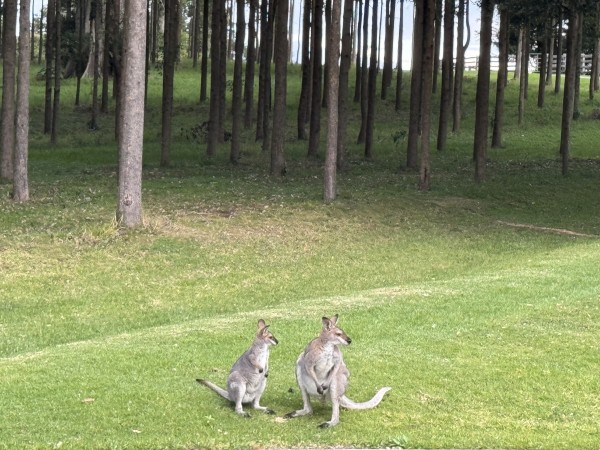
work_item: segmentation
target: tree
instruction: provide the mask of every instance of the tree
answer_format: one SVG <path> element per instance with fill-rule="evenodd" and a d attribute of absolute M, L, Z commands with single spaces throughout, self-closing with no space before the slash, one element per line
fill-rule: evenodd
<path fill-rule="evenodd" d="M 210 0 L 204 0 L 203 5 L 203 19 L 201 53 L 202 51 L 201 64 L 201 75 L 200 98 L 200 102 L 205 102 L 207 97 L 207 89 L 208 67 L 208 43 L 209 13 L 209 4 Z"/>
<path fill-rule="evenodd" d="M 175 67 L 177 61 L 179 50 L 179 29 L 180 5 L 179 0 L 166 0 L 164 5 L 165 7 L 165 19 L 163 73 L 162 112 L 162 132 L 160 165 L 164 167 L 170 165 L 170 150 L 172 127 L 173 95 Z"/>
<path fill-rule="evenodd" d="M 311 95 L 312 73 L 312 59 L 310 56 L 310 37 L 312 10 L 312 0 L 304 0 L 303 21 L 302 55 L 301 72 L 302 72 L 300 96 L 298 106 L 297 125 L 298 139 L 302 140 L 306 140 L 306 133 L 305 126 L 308 120 L 309 114 L 309 106 Z"/>
<path fill-rule="evenodd" d="M 368 77 L 367 113 L 366 119 L 365 148 L 365 159 L 371 159 L 373 155 L 373 139 L 375 115 L 376 85 L 378 66 L 378 34 L 377 19 L 379 0 L 373 0 L 373 18 L 371 30 L 372 33 L 371 38 L 370 63 Z"/>
<path fill-rule="evenodd" d="M 475 181 L 482 182 L 485 178 L 485 172 L 489 119 L 489 95 L 490 73 L 490 58 L 492 31 L 492 24 L 494 3 L 493 0 L 483 0 L 481 6 L 481 19 L 480 40 L 479 63 L 479 70 L 477 79 L 475 117 L 474 146 L 475 174 Z"/>
<path fill-rule="evenodd" d="M 45 51 L 46 55 L 45 68 L 45 97 L 44 120 L 44 126 L 43 130 L 44 134 L 50 133 L 52 129 L 52 91 L 54 71 L 54 64 L 55 60 L 54 55 L 55 48 L 56 0 L 48 0 L 47 11 L 47 30 Z"/>
<path fill-rule="evenodd" d="M 409 110 L 409 125 L 407 143 L 407 155 L 406 164 L 409 169 L 416 169 L 418 160 L 418 145 L 421 128 L 421 102 L 423 91 L 423 52 L 425 13 L 425 6 L 422 1 L 415 4 L 415 10 L 413 34 L 413 52 L 411 76 L 410 101 Z"/>
<path fill-rule="evenodd" d="M 576 0 L 571 0 L 568 20 L 567 48 L 563 103 L 563 109 L 561 123 L 561 130 L 560 151 L 562 163 L 562 174 L 567 175 L 569 170 L 571 125 L 573 118 L 575 89 L 576 65 L 579 58 L 577 54 L 578 40 L 579 29 L 581 25 L 579 21 L 580 15 L 575 7 Z"/>
<path fill-rule="evenodd" d="M 502 136 L 504 120 L 504 97 L 507 80 L 508 46 L 509 22 L 509 11 L 507 6 L 499 4 L 500 20 L 500 25 L 498 38 L 499 44 L 499 67 L 497 76 L 496 91 L 496 95 L 492 141 L 491 145 L 495 148 L 502 148 Z"/>
<path fill-rule="evenodd" d="M 257 0 L 249 0 L 249 7 L 248 34 L 248 41 L 245 72 L 244 97 L 245 106 L 244 121 L 244 126 L 247 130 L 251 128 L 253 121 L 254 82 L 255 76 L 256 50 L 255 42 L 256 40 L 256 22 Z"/>
<path fill-rule="evenodd" d="M 442 18 L 443 0 L 435 0 L 434 34 L 433 67 L 433 77 L 432 90 L 434 93 L 437 92 L 437 83 L 439 71 L 440 63 L 439 57 L 441 44 L 442 26 Z"/>
<path fill-rule="evenodd" d="M 403 68 L 402 64 L 403 52 L 403 48 L 402 41 L 403 43 L 404 17 L 404 0 L 400 0 L 400 9 L 398 43 L 397 66 L 396 91 L 395 103 L 395 107 L 396 111 L 399 111 L 401 106 L 401 99 L 403 76 Z"/>
<path fill-rule="evenodd" d="M 438 57 L 434 50 L 435 46 L 435 39 L 433 31 L 435 22 L 436 8 L 436 0 L 426 0 L 423 13 L 422 36 L 422 55 L 423 53 L 421 74 L 422 78 L 421 84 L 422 88 L 420 113 L 421 111 L 421 158 L 419 178 L 419 190 L 426 191 L 430 189 L 430 140 L 431 118 L 431 103 L 432 95 L 434 63 L 433 59 Z"/>
<path fill-rule="evenodd" d="M 273 123 L 270 174 L 279 177 L 284 176 L 286 169 L 284 155 L 286 111 L 287 62 L 289 54 L 288 49 L 288 0 L 277 0 L 275 11 L 275 29 L 274 33 L 275 49 L 275 94 L 273 110 Z"/>
<path fill-rule="evenodd" d="M 361 67 L 360 84 L 361 82 L 360 91 L 361 125 L 357 141 L 358 144 L 362 144 L 365 142 L 367 121 L 368 105 L 368 66 L 367 62 L 368 52 L 368 42 L 367 35 L 368 37 L 369 11 L 369 0 L 364 0 L 364 4 L 363 27 L 362 31 L 363 37 L 362 48 Z M 371 20 L 375 21 L 376 17 Z"/>
<path fill-rule="evenodd" d="M 19 202 L 29 201 L 28 168 L 29 112 L 29 89 L 30 67 L 30 36 L 29 32 L 30 22 L 30 4 L 29 0 L 20 0 L 19 23 L 19 32 L 20 34 L 18 48 L 19 55 L 18 64 L 17 100 L 16 113 L 16 128 L 14 162 L 13 195 L 14 201 Z"/>
<path fill-rule="evenodd" d="M 262 140 L 263 146 L 263 151 L 268 152 L 271 143 L 269 134 L 270 130 L 269 115 L 271 104 L 271 66 L 273 43 L 273 5 L 275 0 L 262 0 L 260 8 L 260 22 L 261 26 L 260 35 L 260 55 L 259 78 L 259 88 L 257 106 L 256 140 Z"/>
<path fill-rule="evenodd" d="M 339 78 L 335 75 L 339 72 L 338 62 L 340 54 L 340 18 L 341 0 L 332 0 L 332 7 L 331 22 L 330 31 L 327 36 L 328 56 L 328 65 L 330 72 L 330 76 L 327 81 L 328 103 L 328 121 L 327 144 L 324 174 L 324 198 L 325 202 L 330 202 L 336 199 L 336 173 L 338 141 L 339 137 L 338 132 L 338 110 Z"/>
<path fill-rule="evenodd" d="M 16 54 L 16 30 L 17 0 L 5 0 L 4 5 L 3 30 L 3 79 L 2 102 L 2 148 L 1 175 L 3 179 L 12 180 L 14 175 L 14 169 L 13 165 L 14 157 L 15 135 L 15 76 Z"/>
<path fill-rule="evenodd" d="M 211 58 L 211 78 L 209 116 L 210 117 L 208 130 L 207 145 L 207 156 L 211 157 L 216 155 L 219 140 L 220 120 L 220 96 L 221 72 L 220 68 L 221 60 L 221 41 L 220 37 L 223 18 L 223 2 L 220 0 L 213 0 L 212 19 L 211 48 L 210 56 Z"/>
<path fill-rule="evenodd" d="M 142 224 L 142 161 L 144 118 L 144 94 L 145 72 L 146 0 L 127 0 L 125 4 L 123 45 L 123 69 L 120 92 L 128 93 L 121 99 L 119 143 L 119 159 L 118 200 L 116 217 L 118 222 L 125 227 L 134 227 Z"/>
<path fill-rule="evenodd" d="M 357 8 L 358 10 L 357 15 L 358 21 L 355 20 L 356 48 L 355 79 L 354 102 L 357 103 L 361 100 L 361 93 L 362 83 L 361 79 L 362 75 L 362 70 L 361 63 L 362 57 L 360 49 L 362 48 L 362 32 L 363 26 L 362 22 L 363 18 L 363 14 L 362 10 L 363 0 L 357 0 Z"/>
<path fill-rule="evenodd" d="M 62 73 L 61 43 L 62 27 L 61 0 L 56 0 L 56 16 L 54 22 L 55 30 L 54 37 L 55 41 L 54 80 L 54 94 L 52 112 L 51 143 L 56 145 L 58 138 L 58 128 L 60 105 L 60 93 Z"/>
<path fill-rule="evenodd" d="M 242 125 L 242 82 L 244 42 L 246 25 L 245 20 L 244 0 L 237 0 L 237 18 L 236 22 L 235 53 L 233 79 L 232 106 L 232 131 L 230 157 L 230 162 L 235 165 L 239 164 L 240 152 L 240 145 Z"/>
<path fill-rule="evenodd" d="M 309 143 L 307 156 L 311 159 L 316 159 L 318 155 L 320 140 L 321 101 L 322 79 L 322 48 L 321 44 L 322 36 L 322 30 L 323 0 L 313 0 L 312 47 L 312 56 L 313 65 L 311 99 L 310 126 Z"/>
<path fill-rule="evenodd" d="M 343 23 L 342 26 L 341 51 L 339 74 L 338 99 L 338 107 L 337 164 L 338 169 L 343 170 L 346 165 L 346 142 L 348 109 L 349 77 L 350 68 L 352 61 L 352 35 L 353 1 L 344 1 Z"/>
<path fill-rule="evenodd" d="M 555 81 L 554 93 L 557 94 L 560 92 L 561 86 L 561 81 L 562 69 L 563 65 L 562 63 L 563 41 L 562 34 L 563 24 L 563 20 L 562 9 L 559 13 L 559 18 L 557 24 L 556 34 L 557 46 L 557 59 Z"/>
<path fill-rule="evenodd" d="M 470 41 L 469 16 L 469 0 L 459 0 L 459 5 L 457 15 L 457 45 L 456 43 L 457 52 L 455 66 L 454 86 L 453 95 L 453 125 L 452 130 L 455 134 L 460 131 L 462 112 L 462 98 L 464 71 L 464 64 L 465 52 L 468 47 Z M 465 25 L 467 29 L 467 38 L 464 42 L 464 37 Z"/>
<path fill-rule="evenodd" d="M 446 146 L 448 125 L 450 115 L 452 95 L 453 56 L 454 26 L 454 0 L 445 0 L 444 17 L 444 43 L 443 48 L 441 94 L 440 107 L 438 126 L 437 149 L 440 151 L 444 150 Z"/>
<path fill-rule="evenodd" d="M 381 99 L 386 99 L 387 95 L 387 89 L 391 86 L 392 74 L 393 52 L 393 43 L 395 19 L 396 0 L 386 0 L 386 13 L 384 51 L 384 65 L 382 75 Z"/>

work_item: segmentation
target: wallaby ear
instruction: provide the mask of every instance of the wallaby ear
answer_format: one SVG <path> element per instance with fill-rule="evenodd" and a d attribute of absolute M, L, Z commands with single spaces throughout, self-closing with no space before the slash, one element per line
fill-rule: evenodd
<path fill-rule="evenodd" d="M 259 330 L 265 327 L 266 325 L 264 320 L 263 319 L 259 319 L 258 322 L 258 328 Z"/>
<path fill-rule="evenodd" d="M 337 323 L 338 318 L 338 314 L 335 314 L 331 319 L 332 324 L 335 326 Z"/>
<path fill-rule="evenodd" d="M 322 317 L 322 321 L 323 327 L 324 330 L 329 331 L 333 326 L 334 325 L 330 319 L 326 317 Z"/>

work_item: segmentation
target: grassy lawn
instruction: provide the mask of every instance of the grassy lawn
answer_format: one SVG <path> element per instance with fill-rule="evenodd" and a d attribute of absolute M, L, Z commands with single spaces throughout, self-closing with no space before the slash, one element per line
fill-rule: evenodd
<path fill-rule="evenodd" d="M 0 449 L 139 449 L 349 447 L 595 449 L 600 441 L 600 316 L 599 125 L 588 116 L 599 103 L 582 97 L 582 118 L 574 124 L 571 174 L 561 177 L 558 154 L 561 97 L 548 94 L 546 108 L 538 111 L 532 87 L 524 126 L 516 127 L 516 83 L 508 85 L 506 148 L 490 150 L 487 182 L 475 185 L 471 165 L 474 79 L 468 77 L 463 132 L 449 137 L 447 152 L 432 154 L 432 191 L 417 192 L 417 174 L 404 169 L 404 142 L 394 143 L 393 134 L 406 129 L 406 113 L 396 114 L 391 103 L 379 102 L 374 161 L 363 161 L 361 148 L 351 143 L 350 168 L 339 176 L 339 199 L 329 206 L 322 203 L 322 167 L 305 161 L 305 144 L 294 140 L 297 86 L 291 85 L 286 179 L 279 182 L 268 177 L 268 160 L 248 130 L 241 167 L 229 167 L 227 144 L 213 161 L 205 159 L 205 145 L 189 137 L 189 129 L 206 120 L 207 106 L 196 104 L 197 75 L 187 68 L 178 73 L 172 167 L 159 168 L 160 75 L 152 74 L 148 104 L 144 175 L 145 226 L 129 232 L 116 227 L 116 156 L 112 116 L 101 117 L 101 131 L 87 131 L 88 109 L 72 107 L 74 81 L 64 81 L 63 132 L 56 148 L 40 132 L 42 82 L 33 83 L 30 173 L 31 203 L 12 204 L 9 184 L 0 184 Z M 302 406 L 294 375 L 295 357 L 320 330 L 320 318 L 336 314 L 353 343 L 343 351 L 351 375 L 348 397 L 362 402 L 384 385 L 393 389 L 375 410 L 342 412 L 340 425 L 323 431 L 316 426 L 330 417 L 330 406 L 315 403 L 315 415 L 286 421 L 282 415 Z M 270 378 L 261 403 L 277 411 L 275 417 L 252 411 L 250 420 L 236 416 L 230 404 L 194 380 L 201 376 L 223 386 L 232 363 L 250 344 L 259 318 L 265 319 L 281 344 L 271 349 Z M 358 118 L 356 110 L 349 126 L 353 142 Z"/>

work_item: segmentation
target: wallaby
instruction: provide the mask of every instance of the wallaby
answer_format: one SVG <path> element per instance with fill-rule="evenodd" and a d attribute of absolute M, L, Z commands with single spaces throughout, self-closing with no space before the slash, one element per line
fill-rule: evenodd
<path fill-rule="evenodd" d="M 294 411 L 285 416 L 289 418 L 312 414 L 312 407 L 310 401 L 311 396 L 324 400 L 330 400 L 332 404 L 332 416 L 330 421 L 322 423 L 319 427 L 324 428 L 333 426 L 339 423 L 339 406 L 349 409 L 369 409 L 379 405 L 384 395 L 392 388 L 388 387 L 381 388 L 371 400 L 361 403 L 354 402 L 344 395 L 348 384 L 349 372 L 343 360 L 342 353 L 338 346 L 351 344 L 351 339 L 343 330 L 337 327 L 338 314 L 331 318 L 323 317 L 322 322 L 323 326 L 320 336 L 312 340 L 298 357 L 296 365 L 296 374 L 297 382 L 301 392 L 304 405 L 303 409 Z"/>
<path fill-rule="evenodd" d="M 260 399 L 265 389 L 268 373 L 269 346 L 278 344 L 278 341 L 269 330 L 269 326 L 261 319 L 258 323 L 258 329 L 252 345 L 246 352 L 241 355 L 231 368 L 227 381 L 227 390 L 223 389 L 209 381 L 197 378 L 198 382 L 208 387 L 223 397 L 235 403 L 235 412 L 243 416 L 249 417 L 248 413 L 243 410 L 242 403 L 252 403 L 253 408 L 270 414 L 274 414 L 273 410 L 260 405 Z"/>

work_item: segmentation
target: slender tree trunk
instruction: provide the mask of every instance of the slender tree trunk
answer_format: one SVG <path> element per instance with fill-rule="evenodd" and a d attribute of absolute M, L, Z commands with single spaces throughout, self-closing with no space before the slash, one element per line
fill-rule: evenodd
<path fill-rule="evenodd" d="M 387 94 L 387 90 L 391 85 L 393 67 L 392 69 L 393 61 L 393 51 L 395 16 L 396 4 L 396 0 L 386 0 L 386 15 L 385 38 L 384 66 L 382 76 L 381 98 L 386 100 Z"/>
<path fill-rule="evenodd" d="M 355 80 L 354 102 L 357 103 L 361 100 L 361 96 L 362 80 L 361 81 L 362 74 L 361 59 L 362 57 L 360 49 L 362 48 L 362 31 L 363 27 L 362 23 L 363 17 L 363 0 L 357 0 L 358 6 L 358 13 L 357 15 L 358 19 L 356 29 L 356 33 L 357 37 L 356 42 L 356 49 Z"/>
<path fill-rule="evenodd" d="M 145 0 L 126 0 L 125 5 L 123 47 L 123 71 L 120 91 L 128 94 L 122 97 L 121 110 L 121 130 L 119 134 L 119 163 L 117 221 L 125 227 L 134 227 L 142 224 L 142 162 L 144 115 L 144 97 L 146 16 L 147 12 Z"/>
<path fill-rule="evenodd" d="M 560 153 L 562 157 L 562 174 L 567 175 L 569 170 L 571 125 L 573 119 L 576 69 L 576 65 L 579 58 L 577 54 L 578 38 L 580 24 L 579 22 L 580 16 L 574 7 L 574 3 L 572 0 L 568 19 L 569 23 L 566 42 L 567 48 L 564 91 L 561 130 Z"/>
<path fill-rule="evenodd" d="M 425 6 L 422 1 L 415 4 L 415 14 L 413 30 L 413 54 L 411 76 L 411 90 L 410 101 L 409 124 L 407 143 L 407 168 L 416 170 L 418 162 L 418 146 L 421 127 L 421 112 L 423 88 L 422 84 L 423 80 L 423 44 L 426 37 L 424 36 Z"/>
<path fill-rule="evenodd" d="M 500 26 L 498 39 L 499 43 L 499 67 L 497 76 L 496 91 L 496 95 L 492 141 L 492 148 L 500 148 L 504 145 L 502 137 L 504 120 L 504 105 L 505 89 L 507 82 L 508 49 L 509 21 L 509 11 L 507 6 L 500 5 L 499 9 L 500 17 Z"/>
<path fill-rule="evenodd" d="M 235 54 L 233 78 L 232 107 L 232 131 L 230 157 L 230 162 L 235 165 L 239 164 L 241 142 L 242 120 L 242 84 L 243 62 L 243 56 L 246 24 L 245 21 L 245 15 L 244 0 L 237 0 L 237 9 L 235 48 Z"/>
<path fill-rule="evenodd" d="M 8 180 L 14 180 L 14 165 L 15 131 L 15 94 L 16 82 L 15 78 L 16 64 L 16 34 L 17 0 L 5 0 L 4 3 L 2 51 L 3 59 L 2 120 L 2 144 L 1 177 Z"/>
<path fill-rule="evenodd" d="M 544 106 L 545 98 L 546 76 L 547 64 L 548 56 L 548 26 L 547 21 L 544 21 L 543 28 L 543 39 L 542 52 L 540 64 L 540 68 L 538 90 L 538 97 L 537 104 L 538 108 L 542 108 Z"/>
<path fill-rule="evenodd" d="M 224 7 L 222 10 L 222 20 L 220 26 L 220 49 L 221 53 L 219 61 L 220 78 L 219 89 L 219 97 L 218 133 L 217 131 L 219 145 L 225 142 L 225 122 L 227 81 L 227 63 L 229 51 L 228 48 L 228 26 L 229 22 L 228 15 L 228 11 Z"/>
<path fill-rule="evenodd" d="M 60 107 L 60 96 L 62 72 L 61 43 L 62 27 L 61 0 L 56 0 L 56 8 L 55 29 L 54 38 L 55 36 L 55 48 L 57 49 L 54 54 L 55 55 L 54 68 L 54 90 L 52 116 L 51 139 L 51 144 L 56 144 L 58 140 L 58 127 Z"/>
<path fill-rule="evenodd" d="M 368 36 L 369 14 L 369 0 L 364 0 L 363 31 L 362 29 L 363 37 L 362 50 L 361 73 L 360 79 L 361 83 L 360 94 L 361 120 L 361 125 L 357 141 L 358 144 L 364 144 L 366 137 L 367 116 L 368 110 Z M 373 22 L 376 20 L 374 17 Z"/>
<path fill-rule="evenodd" d="M 198 49 L 200 29 L 200 16 L 201 0 L 195 0 L 193 10 L 193 23 L 191 47 L 192 66 L 195 70 L 198 64 Z"/>
<path fill-rule="evenodd" d="M 344 5 L 340 63 L 339 74 L 338 101 L 338 115 L 337 156 L 337 169 L 342 170 L 346 169 L 347 159 L 346 136 L 347 132 L 348 108 L 349 82 L 349 73 L 352 60 L 352 35 L 353 1 L 346 0 Z M 335 5 L 336 0 L 334 0 L 334 9 Z"/>
<path fill-rule="evenodd" d="M 559 16 L 556 33 L 557 39 L 557 59 L 555 80 L 555 84 L 554 93 L 557 94 L 560 92 L 561 88 L 562 61 L 563 43 L 562 34 L 562 30 L 563 18 L 562 11 Z"/>
<path fill-rule="evenodd" d="M 39 25 L 40 23 L 39 31 L 39 35 L 38 56 L 38 65 L 41 65 L 42 57 L 42 51 L 44 44 L 43 36 L 44 10 L 44 1 L 42 0 L 41 5 L 40 14 L 40 18 Z"/>
<path fill-rule="evenodd" d="M 320 142 L 321 97 L 322 83 L 322 48 L 321 44 L 322 38 L 322 30 L 323 0 L 313 0 L 313 26 L 312 51 L 313 59 L 312 90 L 309 143 L 307 157 L 314 160 L 318 157 Z"/>
<path fill-rule="evenodd" d="M 244 123 L 244 127 L 249 130 L 252 126 L 253 116 L 254 86 L 255 76 L 256 50 L 255 42 L 256 38 L 256 22 L 257 0 L 250 0 L 249 5 L 248 36 L 247 54 L 245 72 L 244 98 L 245 104 Z"/>
<path fill-rule="evenodd" d="M 573 119 L 578 120 L 581 114 L 579 106 L 580 106 L 580 102 L 582 58 L 582 50 L 583 28 L 583 12 L 579 10 L 579 17 L 577 21 L 578 25 L 577 43 L 576 54 L 577 59 L 575 69 L 575 80 L 573 108 Z"/>
<path fill-rule="evenodd" d="M 180 9 L 178 0 L 165 0 L 165 22 L 164 45 L 163 80 L 162 105 L 162 129 L 161 156 L 160 165 L 165 167 L 170 165 L 170 150 L 172 126 L 173 98 L 175 67 L 179 50 L 179 23 Z"/>
<path fill-rule="evenodd" d="M 464 59 L 465 53 L 464 40 L 465 18 L 465 1 L 469 0 L 459 0 L 459 4 L 457 16 L 457 34 L 455 71 L 453 95 L 453 122 L 452 131 L 457 134 L 460 130 L 462 115 L 462 97 L 464 70 Z"/>
<path fill-rule="evenodd" d="M 325 38 L 327 38 L 331 24 L 331 0 L 325 0 Z M 328 60 L 328 56 L 329 46 L 325 45 L 324 57 L 323 76 L 323 82 L 326 87 L 328 84 L 329 73 Z M 327 93 L 323 89 L 322 101 L 321 105 L 323 108 L 327 108 Z"/>
<path fill-rule="evenodd" d="M 454 33 L 454 0 L 446 0 L 444 11 L 444 40 L 442 66 L 441 95 L 437 142 L 437 150 L 442 151 L 445 149 L 447 140 L 448 124 L 450 116 L 452 95 L 453 56 Z"/>
<path fill-rule="evenodd" d="M 596 7 L 595 25 L 596 37 L 594 41 L 594 47 L 592 61 L 592 69 L 590 77 L 589 94 L 590 99 L 594 99 L 594 92 L 599 90 L 600 84 L 600 68 L 599 64 L 600 56 L 600 3 L 598 3 Z"/>
<path fill-rule="evenodd" d="M 293 37 L 294 31 L 294 16 L 295 0 L 289 0 L 290 2 L 288 14 L 289 14 L 288 23 L 288 59 L 290 63 L 293 63 L 292 48 Z"/>
<path fill-rule="evenodd" d="M 518 121 L 518 125 L 523 125 L 524 121 L 525 103 L 526 103 L 528 87 L 528 57 L 529 53 L 528 48 L 528 44 L 529 26 L 522 26 L 521 31 L 522 34 L 521 57 L 519 83 Z"/>
<path fill-rule="evenodd" d="M 92 100 L 90 128 L 92 130 L 98 130 L 98 117 L 99 113 L 98 98 L 98 81 L 99 72 L 98 74 L 100 47 L 99 43 L 100 41 L 100 32 L 101 32 L 99 23 L 100 11 L 100 6 L 98 1 L 93 4 L 94 13 L 93 28 L 94 32 L 93 51 L 93 70 L 92 93 Z"/>
<path fill-rule="evenodd" d="M 371 30 L 372 34 L 371 39 L 370 62 L 368 81 L 368 89 L 367 112 L 366 123 L 365 146 L 365 151 L 364 155 L 367 160 L 372 159 L 373 155 L 373 140 L 375 116 L 376 86 L 378 66 L 378 41 L 377 37 L 378 29 L 376 20 L 378 12 L 378 7 L 380 0 L 373 0 L 373 21 Z"/>
<path fill-rule="evenodd" d="M 272 176 L 279 177 L 285 175 L 286 167 L 284 155 L 286 114 L 287 61 L 289 57 L 287 33 L 288 31 L 288 0 L 283 0 L 278 2 L 275 11 L 275 26 L 274 35 L 275 49 L 274 53 L 275 65 L 275 86 L 273 112 L 273 126 L 272 135 L 270 172 Z"/>
<path fill-rule="evenodd" d="M 221 37 L 221 33 L 220 28 L 222 24 L 223 8 L 224 6 L 221 0 L 213 0 L 212 17 L 211 44 L 211 50 L 210 54 L 211 60 L 211 78 L 209 116 L 210 117 L 207 141 L 207 156 L 212 157 L 216 155 L 217 150 L 220 139 L 219 135 L 220 125 L 220 103 L 221 65 Z"/>
<path fill-rule="evenodd" d="M 208 67 L 208 39 L 209 17 L 209 4 L 210 0 L 204 0 L 203 5 L 203 19 L 202 36 L 201 75 L 200 98 L 201 103 L 206 101 L 207 97 L 207 89 Z"/>
<path fill-rule="evenodd" d="M 553 71 L 554 51 L 554 28 L 552 24 L 552 18 L 550 18 L 546 24 L 546 29 L 548 34 L 547 38 L 548 46 L 548 59 L 546 73 L 546 85 L 549 86 L 552 84 Z"/>
<path fill-rule="evenodd" d="M 30 21 L 30 4 L 29 0 L 20 0 L 19 23 L 19 36 L 18 51 L 19 55 L 18 62 L 18 70 L 16 115 L 14 163 L 13 194 L 14 201 L 19 202 L 29 201 L 28 170 L 29 113 L 29 93 L 30 71 L 30 48 L 31 44 L 29 31 Z"/>
<path fill-rule="evenodd" d="M 46 52 L 46 61 L 45 65 L 46 69 L 45 78 L 45 97 L 44 120 L 44 134 L 51 133 L 52 127 L 52 91 L 54 72 L 53 73 L 54 63 L 55 25 L 56 15 L 56 0 L 48 0 L 47 11 L 47 21 L 46 44 L 45 48 Z"/>
<path fill-rule="evenodd" d="M 524 27 L 522 24 L 519 28 L 517 48 L 515 69 L 514 72 L 513 79 L 520 79 L 522 72 L 523 47 L 524 43 Z"/>
<path fill-rule="evenodd" d="M 312 81 L 312 67 L 310 53 L 310 37 L 312 5 L 311 0 L 304 0 L 303 23 L 302 56 L 302 69 L 301 89 L 298 110 L 297 123 L 298 139 L 302 140 L 306 140 L 306 132 L 305 128 L 308 118 L 311 85 Z"/>
<path fill-rule="evenodd" d="M 102 113 L 108 113 L 109 107 L 108 103 L 109 99 L 110 63 L 110 56 L 113 45 L 114 36 L 111 31 L 114 27 L 112 22 L 114 9 L 113 0 L 105 0 L 104 39 L 102 65 L 102 86 L 101 105 L 100 109 Z"/>
<path fill-rule="evenodd" d="M 492 25 L 494 2 L 493 0 L 482 0 L 481 13 L 480 48 L 479 70 L 477 80 L 475 123 L 474 148 L 475 172 L 475 178 L 478 183 L 483 182 L 485 178 L 485 168 L 486 162 L 489 116 L 489 95 L 490 73 L 490 55 L 492 40 Z"/>
<path fill-rule="evenodd" d="M 339 100 L 339 79 L 336 75 L 339 70 L 338 63 L 340 55 L 340 32 L 341 0 L 332 0 L 331 20 L 329 32 L 327 36 L 329 49 L 328 54 L 328 65 L 330 72 L 330 76 L 327 82 L 328 104 L 328 122 L 327 145 L 324 174 L 324 202 L 332 202 L 336 197 L 336 187 L 337 189 L 336 176 L 338 143 L 339 135 L 338 110 Z"/>
<path fill-rule="evenodd" d="M 433 72 L 433 76 L 432 91 L 433 93 L 437 92 L 438 77 L 440 69 L 440 59 L 439 57 L 440 53 L 442 30 L 442 14 L 443 0 L 435 0 L 435 8 L 434 29 Z"/>
<path fill-rule="evenodd" d="M 422 117 L 421 132 L 421 158 L 419 180 L 419 190 L 426 191 L 430 189 L 430 142 L 431 120 L 431 104 L 433 88 L 433 83 L 434 59 L 438 58 L 435 48 L 435 36 L 432 40 L 434 26 L 440 27 L 439 14 L 437 25 L 435 21 L 437 8 L 436 5 L 436 0 L 426 0 L 424 15 L 422 45 L 423 53 L 421 74 L 422 78 L 421 113 Z"/>
<path fill-rule="evenodd" d="M 402 62 L 403 56 L 403 47 L 404 15 L 404 0 L 400 0 L 400 6 L 399 29 L 398 39 L 397 68 L 396 86 L 395 105 L 395 110 L 400 112 L 401 106 L 401 97 L 403 85 L 403 66 Z"/>
<path fill-rule="evenodd" d="M 269 153 L 270 138 L 267 134 L 270 126 L 268 118 L 269 114 L 271 81 L 270 80 L 272 49 L 273 0 L 263 0 L 260 7 L 261 21 L 260 68 L 259 66 L 259 88 L 257 112 L 256 140 L 262 140 L 263 144 L 263 151 Z"/>

